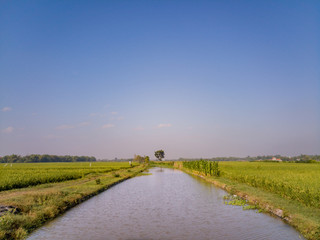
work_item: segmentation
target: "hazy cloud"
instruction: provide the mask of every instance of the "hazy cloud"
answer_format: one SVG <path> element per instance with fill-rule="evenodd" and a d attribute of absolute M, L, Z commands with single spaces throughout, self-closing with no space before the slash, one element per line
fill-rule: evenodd
<path fill-rule="evenodd" d="M 104 129 L 108 128 L 112 128 L 116 125 L 112 124 L 106 124 L 101 127 Z"/>
<path fill-rule="evenodd" d="M 54 134 L 50 134 L 48 135 L 43 138 L 48 139 L 58 139 L 62 137 L 54 135 L 52 135 Z"/>
<path fill-rule="evenodd" d="M 12 110 L 12 108 L 10 107 L 3 107 L 1 111 L 3 112 L 7 112 Z"/>
<path fill-rule="evenodd" d="M 134 128 L 134 130 L 139 131 L 141 131 L 145 129 L 141 126 L 137 126 L 139 127 Z"/>
<path fill-rule="evenodd" d="M 82 122 L 77 125 L 77 126 L 81 127 L 82 126 L 87 126 L 91 124 L 88 122 Z"/>
<path fill-rule="evenodd" d="M 1 131 L 5 133 L 9 133 L 13 132 L 14 128 L 10 126 L 6 128 Z"/>
<path fill-rule="evenodd" d="M 114 112 L 116 111 L 110 113 L 113 115 L 117 115 L 118 113 L 119 112 Z"/>
<path fill-rule="evenodd" d="M 169 127 L 173 126 L 169 123 L 165 124 L 158 124 L 158 126 L 156 127 L 160 128 Z"/>
<path fill-rule="evenodd" d="M 111 120 L 122 120 L 125 118 L 121 116 L 118 117 L 114 116 L 109 118 Z"/>
<path fill-rule="evenodd" d="M 63 130 L 75 128 L 75 126 L 71 125 L 59 125 L 61 126 L 57 126 L 56 129 L 59 130 Z"/>
<path fill-rule="evenodd" d="M 105 113 L 90 113 L 89 116 L 92 117 L 104 117 L 108 115 Z"/>

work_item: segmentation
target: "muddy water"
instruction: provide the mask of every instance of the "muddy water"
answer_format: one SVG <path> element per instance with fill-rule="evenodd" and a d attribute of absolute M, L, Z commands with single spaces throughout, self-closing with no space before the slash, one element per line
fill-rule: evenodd
<path fill-rule="evenodd" d="M 123 182 L 81 204 L 39 229 L 30 236 L 28 240 L 52 239 L 83 240 L 128 239 L 198 239 L 227 240 L 231 239 L 242 240 L 288 240 L 303 239 L 293 228 L 278 219 L 262 213 L 257 213 L 253 210 L 242 211 L 242 207 L 225 205 L 222 200 L 226 192 L 199 178 L 188 175 L 178 170 L 155 168 L 150 170 L 151 175 L 137 177 Z"/>

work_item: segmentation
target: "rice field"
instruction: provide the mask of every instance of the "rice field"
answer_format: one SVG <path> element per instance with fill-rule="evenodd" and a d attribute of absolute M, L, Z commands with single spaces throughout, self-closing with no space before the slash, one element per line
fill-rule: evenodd
<path fill-rule="evenodd" d="M 302 163 L 304 164 L 288 163 L 242 162 L 221 162 L 220 167 L 221 165 L 222 176 L 234 180 L 275 193 L 285 198 L 299 201 L 307 206 L 311 206 L 320 208 L 320 164 Z"/>
<path fill-rule="evenodd" d="M 61 182 L 63 181 L 76 179 L 84 177 L 90 174 L 104 173 L 120 169 L 129 168 L 130 166 L 128 162 L 86 162 L 64 163 L 58 162 L 60 163 L 26 163 L 0 164 L 0 191 L 9 190 L 13 189 L 26 187 L 46 183 Z"/>
<path fill-rule="evenodd" d="M 252 162 L 219 162 L 220 177 L 227 178 L 239 182 L 277 194 L 284 198 L 298 201 L 309 207 L 313 207 L 320 208 L 320 163 L 292 163 Z M 205 174 L 204 170 L 199 171 Z"/>

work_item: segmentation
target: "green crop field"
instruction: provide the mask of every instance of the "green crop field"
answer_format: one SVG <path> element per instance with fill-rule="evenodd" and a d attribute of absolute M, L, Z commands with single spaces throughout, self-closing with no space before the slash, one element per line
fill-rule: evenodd
<path fill-rule="evenodd" d="M 285 198 L 295 200 L 300 202 L 307 206 L 320 208 L 320 164 L 316 163 L 313 164 L 309 163 L 281 163 L 259 162 L 219 162 L 219 168 L 221 177 L 230 179 L 277 194 Z M 200 161 L 193 161 L 191 162 L 184 162 L 183 166 L 200 172 L 208 176 L 210 172 L 209 168 L 211 164 L 203 164 L 199 165 Z"/>
<path fill-rule="evenodd" d="M 130 166 L 128 162 L 87 162 L 65 163 L 60 162 L 58 163 L 21 163 L 7 164 L 0 164 L 0 191 L 8 190 L 46 183 L 59 182 L 68 180 L 77 179 L 85 176 L 89 174 L 102 173 L 125 168 L 129 168 Z"/>

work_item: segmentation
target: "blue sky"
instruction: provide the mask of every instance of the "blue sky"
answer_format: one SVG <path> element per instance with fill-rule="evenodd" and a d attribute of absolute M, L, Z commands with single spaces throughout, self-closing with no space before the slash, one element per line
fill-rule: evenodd
<path fill-rule="evenodd" d="M 98 158 L 128 158 L 136 154 L 153 156 L 154 150 L 165 149 L 166 158 L 195 157 L 238 156 L 273 154 L 295 155 L 302 154 L 320 154 L 320 1 L 1 1 L 0 9 L 0 155 L 43 153 L 62 155 L 92 155 Z"/>

